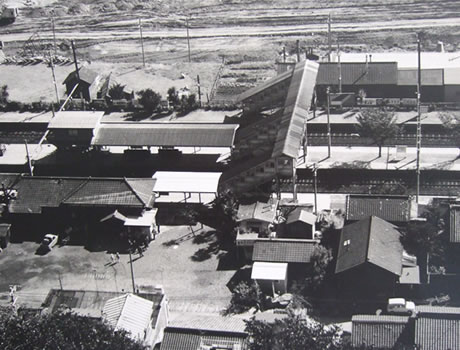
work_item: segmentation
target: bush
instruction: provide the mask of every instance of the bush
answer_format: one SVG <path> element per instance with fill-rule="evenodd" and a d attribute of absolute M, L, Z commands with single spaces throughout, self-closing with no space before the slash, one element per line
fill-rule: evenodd
<path fill-rule="evenodd" d="M 232 292 L 232 297 L 229 305 L 226 311 L 228 313 L 240 313 L 245 312 L 254 307 L 259 310 L 263 309 L 263 294 L 258 285 L 254 282 L 250 283 L 243 281 L 236 286 Z"/>
<path fill-rule="evenodd" d="M 140 95 L 139 102 L 144 108 L 147 111 L 151 113 L 155 111 L 158 107 L 160 103 L 161 99 L 161 95 L 158 93 L 150 89 L 146 89 L 145 90 L 141 90 L 138 94 Z"/>

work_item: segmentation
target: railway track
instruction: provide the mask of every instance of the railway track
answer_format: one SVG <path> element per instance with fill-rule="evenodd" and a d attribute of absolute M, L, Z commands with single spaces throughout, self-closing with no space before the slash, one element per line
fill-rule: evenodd
<path fill-rule="evenodd" d="M 346 193 L 369 194 L 403 194 L 408 195 L 416 193 L 416 175 L 414 171 L 398 171 L 351 169 L 319 169 L 317 175 L 317 184 L 318 192 L 323 193 Z M 460 174 L 456 172 L 428 171 L 422 171 L 420 181 L 420 195 L 448 196 L 460 196 Z M 314 183 L 313 172 L 302 170 L 298 172 L 296 184 L 298 193 L 309 193 L 314 192 Z M 292 180 L 286 179 L 281 181 L 281 191 L 292 191 Z"/>

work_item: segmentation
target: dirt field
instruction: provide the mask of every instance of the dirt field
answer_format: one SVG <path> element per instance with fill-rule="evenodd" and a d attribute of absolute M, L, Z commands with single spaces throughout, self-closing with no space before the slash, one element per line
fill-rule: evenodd
<path fill-rule="evenodd" d="M 142 71 L 126 76 L 128 83 L 135 83 L 134 90 L 157 84 L 160 91 L 167 85 L 190 85 L 199 73 L 204 94 L 214 92 L 217 99 L 226 99 L 275 74 L 275 62 L 284 46 L 289 54 L 295 54 L 296 40 L 300 41 L 302 52 L 308 47 L 313 47 L 316 53 L 323 54 L 327 51 L 327 16 L 332 15 L 332 40 L 335 48 L 338 38 L 343 51 L 413 50 L 415 46 L 415 33 L 422 30 L 426 32 L 424 50 L 434 50 L 438 40 L 444 41 L 446 50 L 457 50 L 460 34 L 460 3 L 454 0 L 368 1 L 351 0 L 329 1 L 256 0 L 252 1 L 232 0 L 159 0 L 155 1 L 125 0 L 89 1 L 67 0 L 49 1 L 23 0 L 21 14 L 15 23 L 0 27 L 0 39 L 5 42 L 5 54 L 9 56 L 20 55 L 25 46 L 38 54 L 53 48 L 52 15 L 55 19 L 57 54 L 71 57 L 70 40 L 75 39 L 79 60 L 107 63 L 100 68 L 107 74 L 111 71 L 124 73 L 129 67 L 138 68 L 142 66 L 142 60 L 138 20 L 142 18 L 142 23 L 147 75 Z M 218 69 L 224 57 L 226 64 L 216 88 L 211 92 Z M 186 19 L 188 17 L 192 65 L 188 63 Z M 182 72 L 188 73 L 191 79 L 184 84 L 178 78 Z M 0 83 L 8 81 L 0 75 Z"/>

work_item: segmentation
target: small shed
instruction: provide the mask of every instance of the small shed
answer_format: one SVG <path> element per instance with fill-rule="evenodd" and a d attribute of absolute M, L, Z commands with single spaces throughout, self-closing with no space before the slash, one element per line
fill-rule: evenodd
<path fill-rule="evenodd" d="M 78 86 L 73 94 L 73 98 L 79 98 L 83 97 L 85 100 L 90 101 L 92 99 L 97 97 L 97 93 L 98 87 L 101 77 L 98 72 L 94 71 L 86 67 L 79 68 L 78 72 L 76 71 L 71 72 L 66 78 L 63 83 L 66 87 L 66 94 L 69 95 L 78 83 Z"/>
<path fill-rule="evenodd" d="M 156 235 L 156 217 L 157 209 L 154 209 L 143 212 L 141 216 L 137 217 L 129 217 L 124 221 L 124 225 L 127 231 L 128 237 L 143 238 L 147 238 L 149 241 L 154 239 Z"/>
<path fill-rule="evenodd" d="M 314 239 L 315 225 L 317 218 L 314 214 L 304 209 L 298 208 L 292 212 L 288 215 L 286 223 L 287 227 L 285 236 L 289 238 L 293 238 Z"/>
<path fill-rule="evenodd" d="M 0 248 L 4 249 L 5 248 L 6 248 L 10 240 L 11 236 L 11 225 L 6 223 L 0 223 Z"/>
<path fill-rule="evenodd" d="M 259 262 L 254 262 L 252 269 L 251 279 L 255 280 L 260 286 L 263 291 L 270 292 L 274 295 L 276 294 L 279 295 L 286 293 L 287 289 L 288 263 Z"/>

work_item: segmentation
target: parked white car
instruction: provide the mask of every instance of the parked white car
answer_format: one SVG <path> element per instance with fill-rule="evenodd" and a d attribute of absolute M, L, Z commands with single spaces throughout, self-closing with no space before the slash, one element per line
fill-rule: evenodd
<path fill-rule="evenodd" d="M 56 235 L 50 234 L 46 234 L 40 245 L 40 248 L 51 250 L 57 243 L 58 241 L 58 236 Z"/>
<path fill-rule="evenodd" d="M 415 303 L 411 301 L 407 301 L 403 298 L 390 298 L 389 300 L 388 298 L 387 312 L 391 314 L 411 314 L 415 313 Z"/>

